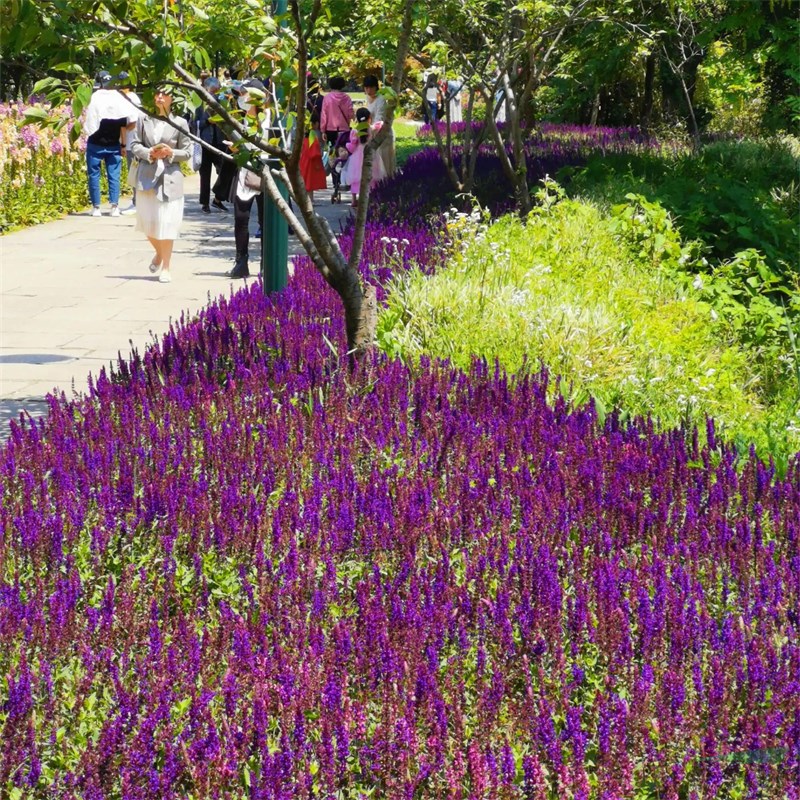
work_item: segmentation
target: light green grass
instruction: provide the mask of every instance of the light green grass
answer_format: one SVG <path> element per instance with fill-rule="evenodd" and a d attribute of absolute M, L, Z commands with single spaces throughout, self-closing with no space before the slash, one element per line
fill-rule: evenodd
<path fill-rule="evenodd" d="M 722 433 L 765 444 L 768 415 L 759 398 L 757 380 L 742 349 L 722 340 L 708 307 L 656 266 L 644 267 L 615 236 L 612 220 L 591 203 L 565 200 L 525 222 L 506 216 L 483 233 L 462 219 L 455 227 L 457 252 L 446 269 L 429 278 L 415 272 L 397 279 L 379 322 L 379 342 L 388 353 L 414 359 L 424 354 L 448 359 L 465 368 L 474 356 L 499 360 L 510 372 L 545 364 L 553 375 L 562 375 L 561 391 L 578 404 L 594 396 L 601 411 L 617 407 L 628 417 L 650 413 L 666 426 L 690 422 L 704 426 L 706 414 L 714 416 Z"/>
<path fill-rule="evenodd" d="M 425 144 L 416 137 L 418 126 L 407 120 L 401 118 L 394 120 L 393 126 L 396 142 L 397 161 L 399 166 L 403 166 L 408 157 L 422 148 Z"/>

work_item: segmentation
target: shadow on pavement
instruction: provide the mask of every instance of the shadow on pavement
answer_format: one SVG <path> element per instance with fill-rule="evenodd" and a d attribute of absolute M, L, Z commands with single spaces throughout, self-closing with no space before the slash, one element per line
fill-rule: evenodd
<path fill-rule="evenodd" d="M 0 443 L 7 441 L 10 436 L 11 430 L 10 424 L 12 421 L 19 422 L 20 414 L 35 419 L 46 415 L 49 406 L 43 397 L 10 400 L 8 399 L 0 400 Z"/>

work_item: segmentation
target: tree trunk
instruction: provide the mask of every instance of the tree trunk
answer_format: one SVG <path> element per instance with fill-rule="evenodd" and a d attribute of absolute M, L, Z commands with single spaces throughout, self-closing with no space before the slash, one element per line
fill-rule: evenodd
<path fill-rule="evenodd" d="M 600 108 L 600 92 L 598 91 L 595 95 L 592 105 L 592 107 L 589 124 L 596 127 Z"/>
<path fill-rule="evenodd" d="M 512 185 L 520 216 L 525 217 L 531 211 L 531 202 L 527 187 L 527 173 L 520 174 L 520 162 L 512 163 L 506 148 L 506 144 L 498 128 L 494 115 L 491 111 L 494 107 L 491 96 L 484 86 L 483 92 L 488 111 L 486 123 L 487 122 L 504 175 Z M 526 169 L 526 165 L 523 159 L 522 166 Z"/>
<path fill-rule="evenodd" d="M 365 146 L 358 205 L 354 227 L 354 235 L 350 256 L 343 270 L 337 272 L 327 279 L 342 301 L 345 313 L 346 331 L 349 351 L 358 356 L 370 349 L 374 343 L 377 324 L 377 298 L 375 285 L 361 282 L 359 266 L 364 241 L 371 180 L 373 158 L 377 157 L 377 149 L 388 136 L 394 119 L 394 106 L 389 105 L 385 127 Z M 405 60 L 413 27 L 413 12 L 414 0 L 404 0 L 403 22 L 399 39 L 392 87 L 397 94 L 402 86 Z"/>
<path fill-rule="evenodd" d="M 698 54 L 688 60 L 684 71 L 681 80 L 690 120 L 690 128 L 695 148 L 696 149 L 700 147 L 700 133 L 695 110 L 694 101 L 694 95 L 696 86 L 698 69 L 703 60 L 704 52 L 700 51 Z"/>
<path fill-rule="evenodd" d="M 374 342 L 375 332 L 377 324 L 377 300 L 375 287 L 371 284 L 366 284 L 362 290 L 360 275 L 349 269 L 337 278 L 333 284 L 334 289 L 340 298 L 344 308 L 346 333 L 349 352 L 357 356 L 362 354 L 370 348 Z"/>
<path fill-rule="evenodd" d="M 461 169 L 461 181 L 464 192 L 470 193 L 473 187 L 476 162 L 480 145 L 483 139 L 483 134 L 477 140 L 473 140 L 472 123 L 474 106 L 478 91 L 475 87 L 471 87 L 464 121 L 465 125 Z M 484 125 L 483 131 L 487 130 Z"/>
<path fill-rule="evenodd" d="M 649 131 L 651 124 L 653 107 L 654 103 L 654 90 L 657 61 L 657 51 L 653 50 L 648 55 L 646 60 L 644 93 L 641 112 L 641 125 L 644 130 Z"/>
<path fill-rule="evenodd" d="M 449 124 L 450 118 L 449 107 L 446 111 L 447 130 L 446 139 L 444 142 L 436 120 L 432 122 L 431 126 L 437 149 L 447 172 L 448 177 L 456 192 L 460 192 L 464 191 L 463 184 L 456 169 L 453 154 L 453 142 Z"/>
<path fill-rule="evenodd" d="M 700 134 L 693 103 L 691 91 L 684 78 L 681 74 L 680 82 L 689 115 L 690 133 L 692 138 L 694 150 L 698 150 L 700 146 Z"/>
<path fill-rule="evenodd" d="M 523 132 L 520 122 L 520 111 L 516 95 L 506 70 L 503 75 L 503 79 L 506 98 L 508 127 L 514 158 L 513 183 L 518 209 L 522 218 L 526 217 L 532 209 L 532 204 L 527 179 L 527 159 L 524 147 Z"/>

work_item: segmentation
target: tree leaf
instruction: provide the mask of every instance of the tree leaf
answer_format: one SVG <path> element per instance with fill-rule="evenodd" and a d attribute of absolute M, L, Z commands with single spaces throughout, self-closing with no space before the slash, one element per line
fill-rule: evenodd
<path fill-rule="evenodd" d="M 48 121 L 49 116 L 46 110 L 38 107 L 32 107 L 25 110 L 24 120 L 26 124 L 44 123 Z"/>
<path fill-rule="evenodd" d="M 52 67 L 53 71 L 79 75 L 84 74 L 84 71 L 81 65 L 68 62 L 63 62 Z"/>

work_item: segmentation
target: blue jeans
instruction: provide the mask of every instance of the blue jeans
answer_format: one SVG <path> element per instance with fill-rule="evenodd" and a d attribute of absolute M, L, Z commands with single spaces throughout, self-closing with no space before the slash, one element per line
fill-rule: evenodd
<path fill-rule="evenodd" d="M 101 201 L 100 184 L 101 163 L 105 160 L 108 185 L 109 200 L 112 205 L 118 204 L 120 191 L 120 182 L 122 158 L 120 145 L 105 146 L 87 143 L 86 156 L 89 192 L 92 205 L 99 206 Z"/>

